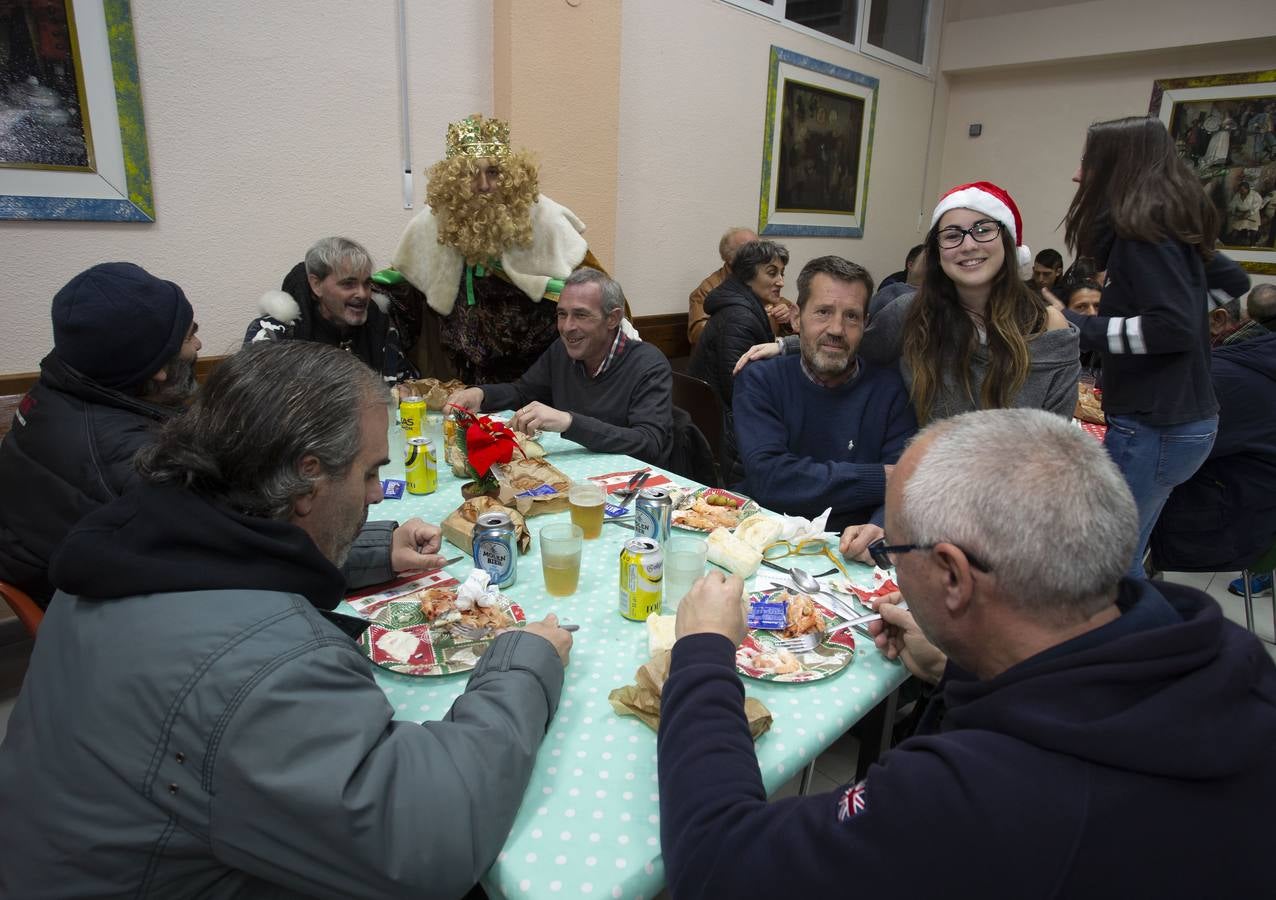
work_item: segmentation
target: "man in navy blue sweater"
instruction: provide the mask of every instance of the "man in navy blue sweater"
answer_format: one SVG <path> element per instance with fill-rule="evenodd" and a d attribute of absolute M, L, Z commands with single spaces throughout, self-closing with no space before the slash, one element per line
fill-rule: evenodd
<path fill-rule="evenodd" d="M 1270 893 L 1269 822 L 1276 789 L 1276 668 L 1255 637 L 1226 620 L 1209 596 L 1188 587 L 1123 578 L 1137 535 L 1137 513 L 1129 489 L 1101 446 L 1061 418 L 1037 409 L 972 412 L 931 425 L 904 453 L 888 485 L 885 543 L 870 548 L 881 563 L 892 563 L 909 611 L 883 600 L 878 646 L 939 686 L 916 734 L 883 756 L 862 781 L 831 793 L 768 803 L 743 710 L 744 689 L 734 670 L 734 647 L 744 635 L 740 579 L 705 576 L 679 606 L 670 675 L 664 687 L 658 748 L 663 852 L 672 897 L 829 897 L 847 894 L 899 897 L 1251 897 Z"/>
<path fill-rule="evenodd" d="M 873 281 L 863 267 L 835 255 L 812 259 L 801 271 L 798 281 L 800 355 L 784 356 L 749 366 L 736 377 L 733 405 L 736 439 L 745 473 L 739 489 L 774 511 L 811 518 L 832 507 L 827 529 L 837 532 L 847 528 L 841 547 L 848 557 L 864 557 L 866 545 L 880 537 L 887 476 L 918 426 L 898 369 L 871 366 L 856 356 L 866 323 L 866 308 Z"/>

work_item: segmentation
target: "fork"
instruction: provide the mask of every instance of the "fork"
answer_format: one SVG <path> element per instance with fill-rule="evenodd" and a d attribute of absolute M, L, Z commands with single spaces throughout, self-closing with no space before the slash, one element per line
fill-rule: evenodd
<path fill-rule="evenodd" d="M 467 641 L 475 641 L 484 639 L 493 631 L 490 626 L 477 627 L 461 623 L 456 623 L 450 627 L 451 633 L 455 636 Z M 574 632 L 579 630 L 579 625 L 572 623 L 564 623 L 559 625 L 564 631 Z"/>
<path fill-rule="evenodd" d="M 881 615 L 876 612 L 852 618 L 825 631 L 808 633 L 794 638 L 776 640 L 775 645 L 779 648 L 792 653 L 804 653 L 811 650 L 826 638 L 840 631 L 880 619 Z"/>
<path fill-rule="evenodd" d="M 450 626 L 450 633 L 454 636 L 466 641 L 478 641 L 488 636 L 492 630 L 490 626 L 474 626 L 463 623 L 457 623 Z"/>

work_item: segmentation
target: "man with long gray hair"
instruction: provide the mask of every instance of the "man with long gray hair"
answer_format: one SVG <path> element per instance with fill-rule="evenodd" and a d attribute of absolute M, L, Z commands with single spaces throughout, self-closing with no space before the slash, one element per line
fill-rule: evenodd
<path fill-rule="evenodd" d="M 516 410 L 510 427 L 530 433 L 540 430 L 559 433 L 595 452 L 631 455 L 657 465 L 667 464 L 673 444 L 672 369 L 662 351 L 642 341 L 623 319 L 625 300 L 620 284 L 599 270 L 583 266 L 567 277 L 556 310 L 559 337 L 517 381 L 507 384 L 486 384 L 455 392 L 448 402 L 477 411 Z"/>
<path fill-rule="evenodd" d="M 1190 587 L 1123 577 L 1138 534 L 1137 510 L 1124 480 L 1100 444 L 1065 420 L 1041 410 L 1006 409 L 968 413 L 932 425 L 904 452 L 888 484 L 884 539 L 870 548 L 879 566 L 893 566 L 908 609 L 884 599 L 878 645 L 938 688 L 916 734 L 883 756 L 863 780 L 826 794 L 768 804 L 742 706 L 744 693 L 734 669 L 734 649 L 745 634 L 739 578 L 706 575 L 679 605 L 670 675 L 663 689 L 658 749 L 663 853 L 672 896 L 831 896 L 844 892 L 849 871 L 859 893 L 905 897 L 1248 897 L 1268 892 L 1268 823 L 1276 792 L 1276 669 L 1254 636 L 1225 620 L 1213 599 Z M 1188 828 L 1192 851 L 1209 864 L 1175 865 L 1166 852 L 1182 845 Z M 787 865 L 741 865 L 741 859 L 786 859 Z"/>
<path fill-rule="evenodd" d="M 13 897 L 137 895 L 207 896 L 458 897 L 488 869 L 508 834 L 561 688 L 572 639 L 552 617 L 496 638 L 442 722 L 398 721 L 352 638 L 364 623 L 333 613 L 344 592 L 340 564 L 381 492 L 377 469 L 387 462 L 387 392 L 378 375 L 347 353 L 310 342 L 245 347 L 216 369 L 185 416 L 172 420 L 139 463 L 146 484 L 82 520 L 54 557 L 50 574 L 57 587 L 0 753 L 0 807 L 23 818 L 0 854 L 0 882 Z"/>

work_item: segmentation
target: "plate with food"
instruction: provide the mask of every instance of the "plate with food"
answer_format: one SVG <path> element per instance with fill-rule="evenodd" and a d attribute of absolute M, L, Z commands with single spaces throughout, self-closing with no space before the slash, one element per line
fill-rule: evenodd
<path fill-rule="evenodd" d="M 671 514 L 672 526 L 707 533 L 721 527 L 732 531 L 746 518 L 759 511 L 758 503 L 744 497 L 718 488 L 703 488 L 676 499 Z"/>
<path fill-rule="evenodd" d="M 786 626 L 782 629 L 750 629 L 736 652 L 736 668 L 742 675 L 761 680 L 788 683 L 799 683 L 820 680 L 835 675 L 850 664 L 855 650 L 855 638 L 849 629 L 830 635 L 806 653 L 794 653 L 777 646 L 777 641 L 822 630 L 843 620 L 838 615 L 808 594 L 781 589 L 772 591 L 756 592 L 750 595 L 751 602 L 786 603 Z"/>
<path fill-rule="evenodd" d="M 475 605 L 466 611 L 456 607 L 457 583 L 449 586 L 431 587 L 393 599 L 381 605 L 371 623 L 359 639 L 360 648 L 375 665 L 401 674 L 426 677 L 452 674 L 472 670 L 499 629 L 522 624 L 526 619 L 524 611 L 503 594 L 497 595 L 497 603 L 487 607 Z M 462 638 L 456 629 L 457 625 L 490 629 L 485 637 L 475 641 Z"/>

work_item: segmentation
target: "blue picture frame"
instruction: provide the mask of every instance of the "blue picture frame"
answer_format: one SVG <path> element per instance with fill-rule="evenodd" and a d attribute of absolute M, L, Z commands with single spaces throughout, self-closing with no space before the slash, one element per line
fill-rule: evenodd
<path fill-rule="evenodd" d="M 773 45 L 770 52 L 759 211 L 759 235 L 863 238 L 867 208 L 868 184 L 879 84 L 879 79 Z"/>
<path fill-rule="evenodd" d="M 90 105 L 95 142 L 110 141 L 108 152 L 97 154 L 101 163 L 95 173 L 38 172 L 21 168 L 0 169 L 0 220 L 62 220 L 112 222 L 154 222 L 155 214 L 133 27 L 129 0 L 74 0 L 85 81 L 96 89 L 95 96 L 109 98 Z M 108 80 L 114 94 L 105 90 Z"/>

